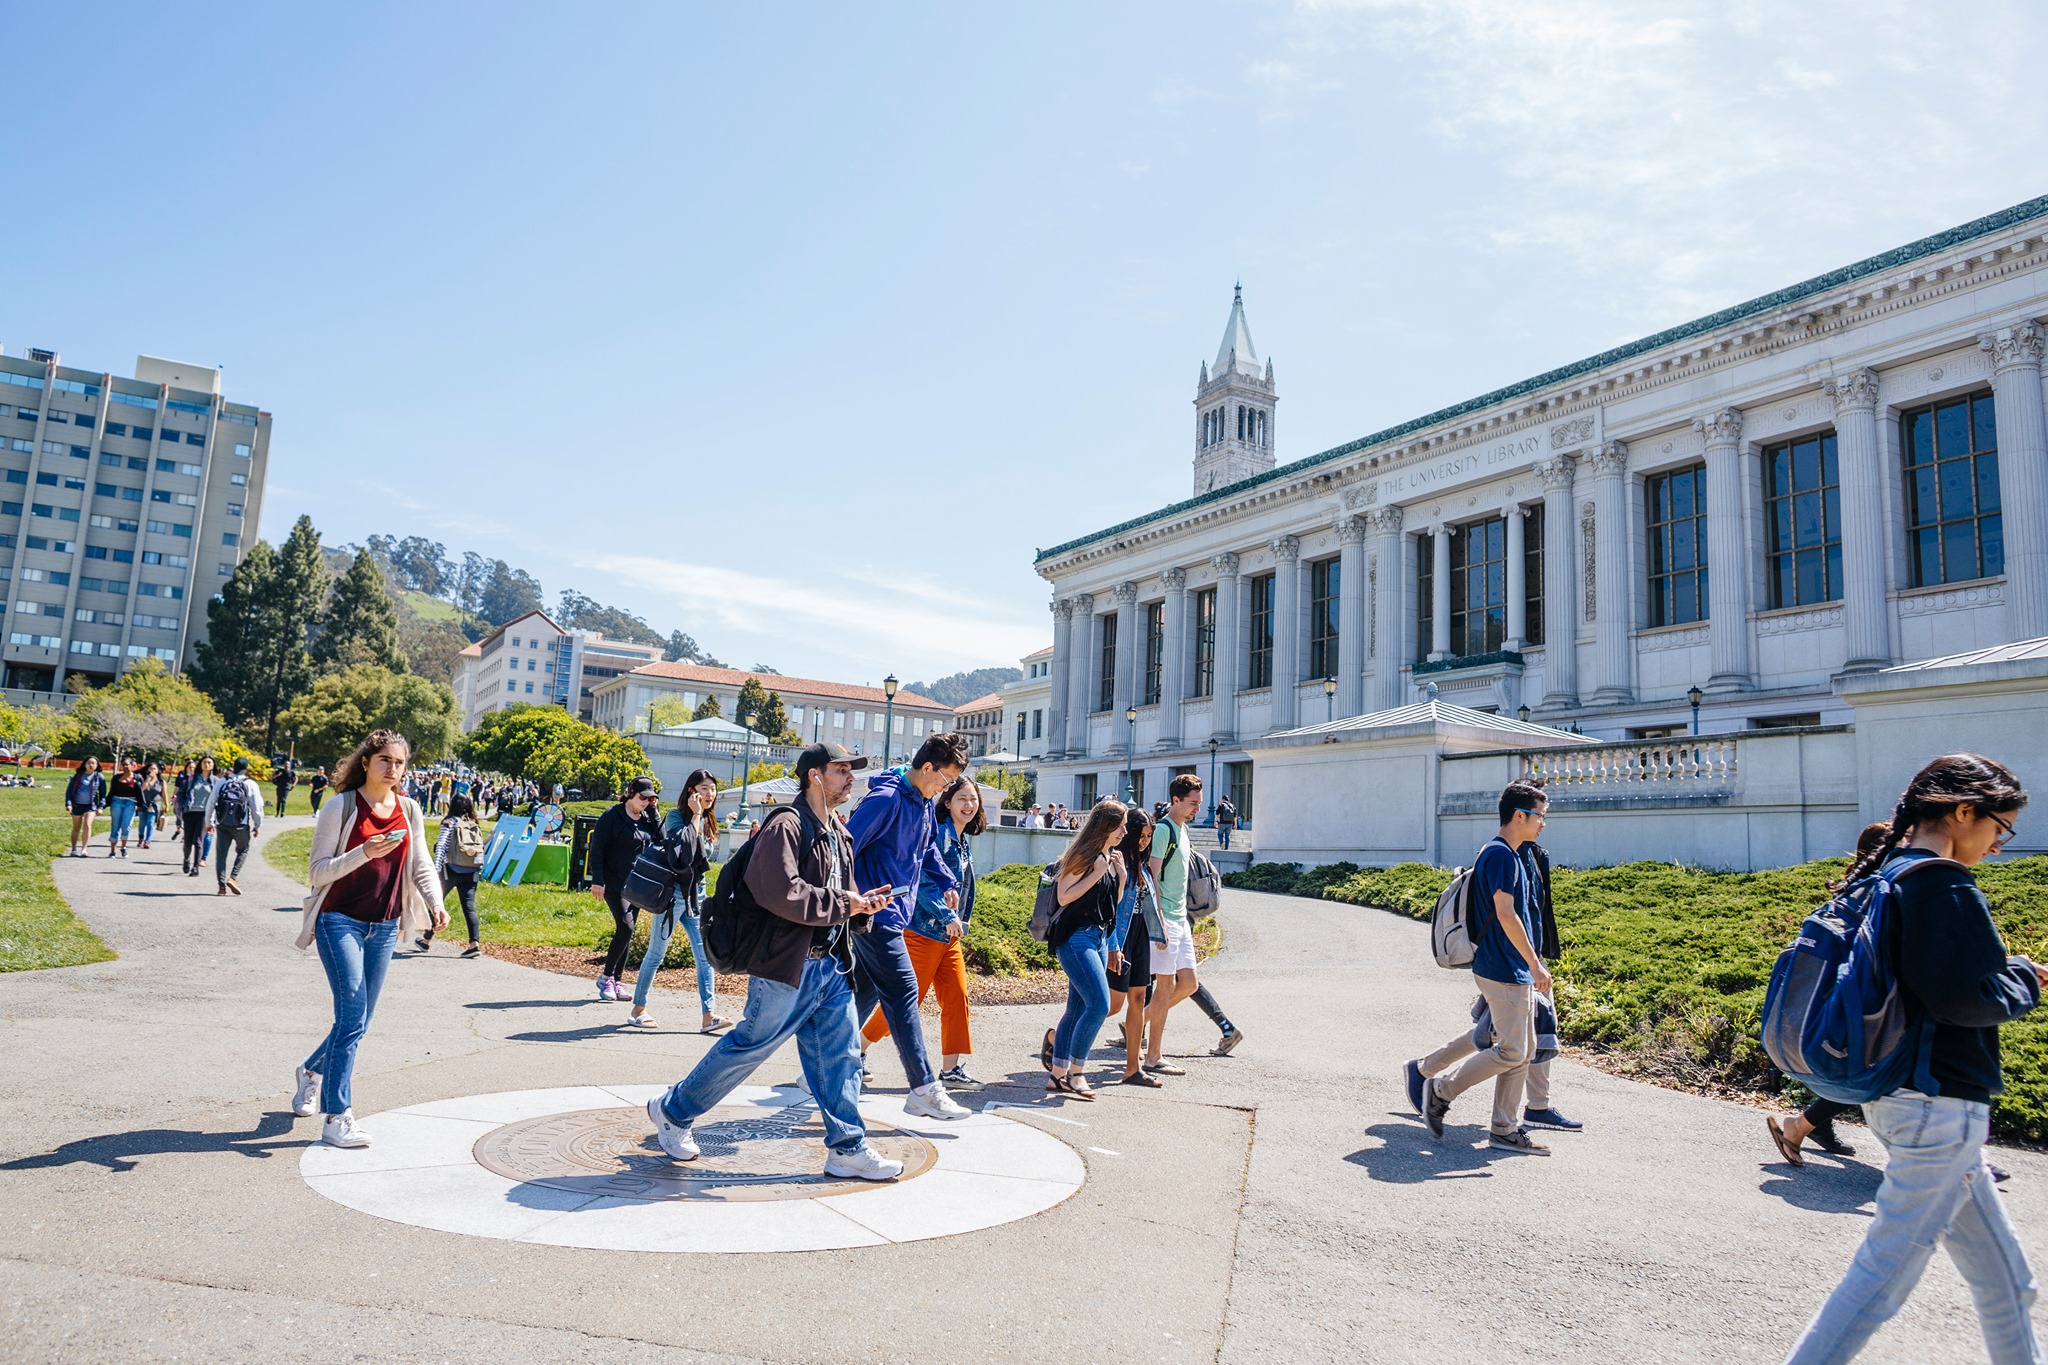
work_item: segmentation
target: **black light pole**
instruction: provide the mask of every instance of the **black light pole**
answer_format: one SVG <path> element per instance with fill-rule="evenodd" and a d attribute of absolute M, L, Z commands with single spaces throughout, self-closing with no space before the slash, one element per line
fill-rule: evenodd
<path fill-rule="evenodd" d="M 1697 738 L 1699 732 L 1699 713 L 1703 698 L 1703 691 L 1695 684 L 1688 689 L 1687 696 L 1692 711 L 1691 734 Z"/>
<path fill-rule="evenodd" d="M 1136 708 L 1132 706 L 1126 708 L 1127 732 L 1127 747 L 1124 798 L 1127 805 L 1135 801 L 1132 766 L 1135 747 L 1135 723 L 1137 716 Z"/>
<path fill-rule="evenodd" d="M 885 742 L 884 768 L 890 767 L 892 758 L 893 725 L 893 699 L 900 685 L 893 672 L 885 677 L 883 687 L 885 694 Z"/>
<path fill-rule="evenodd" d="M 1326 724 L 1333 722 L 1334 718 L 1334 698 L 1338 683 L 1334 677 L 1326 677 L 1323 681 L 1323 687 L 1326 697 Z"/>
<path fill-rule="evenodd" d="M 1216 793 L 1216 769 L 1219 740 L 1213 737 L 1208 741 L 1211 752 L 1211 769 L 1209 787 L 1209 815 L 1206 823 L 1211 827 L 1215 825 Z"/>
<path fill-rule="evenodd" d="M 745 824 L 749 807 L 749 794 L 751 770 L 751 740 L 753 732 L 751 728 L 752 717 L 743 713 L 736 718 L 747 732 L 740 780 L 740 800 L 735 816 L 735 828 Z"/>

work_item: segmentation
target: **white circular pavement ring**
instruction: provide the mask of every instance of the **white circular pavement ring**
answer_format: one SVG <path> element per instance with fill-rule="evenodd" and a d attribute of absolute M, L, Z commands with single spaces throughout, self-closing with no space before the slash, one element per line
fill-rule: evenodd
<path fill-rule="evenodd" d="M 1073 1147 L 1033 1127 L 984 1112 L 950 1123 L 905 1115 L 900 1097 L 864 1097 L 860 1105 L 872 1146 L 906 1165 L 899 1181 L 876 1183 L 825 1176 L 821 1118 L 809 1097 L 796 1087 L 743 1086 L 694 1126 L 705 1155 L 693 1163 L 673 1163 L 656 1148 L 644 1105 L 667 1087 L 624 1084 L 510 1092 L 431 1102 L 361 1118 L 359 1124 L 374 1140 L 368 1149 L 344 1150 L 316 1144 L 303 1154 L 300 1173 L 317 1193 L 364 1214 L 434 1230 L 542 1244 L 595 1249 L 702 1253 L 830 1250 L 946 1237 L 1004 1224 L 1049 1210 L 1079 1190 L 1085 1166 Z"/>

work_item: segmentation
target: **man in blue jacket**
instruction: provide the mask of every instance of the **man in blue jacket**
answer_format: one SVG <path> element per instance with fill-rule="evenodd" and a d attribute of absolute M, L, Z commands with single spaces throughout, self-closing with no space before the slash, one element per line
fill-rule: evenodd
<path fill-rule="evenodd" d="M 879 1002 L 911 1088 L 905 1107 L 909 1114 L 947 1120 L 967 1118 L 969 1111 L 950 1098 L 931 1067 L 917 1005 L 919 988 L 903 936 L 924 883 L 939 886 L 948 909 L 957 908 L 957 880 L 935 850 L 934 800 L 968 765 L 967 745 L 958 733 L 945 733 L 926 738 L 908 765 L 891 768 L 874 777 L 848 822 L 853 842 L 856 885 L 891 889 L 889 905 L 875 914 L 870 930 L 853 935 L 857 1019 L 866 1020 Z"/>

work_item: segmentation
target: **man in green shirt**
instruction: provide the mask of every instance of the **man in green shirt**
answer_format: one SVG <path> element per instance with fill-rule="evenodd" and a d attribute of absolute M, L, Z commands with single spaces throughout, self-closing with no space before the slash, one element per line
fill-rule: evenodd
<path fill-rule="evenodd" d="M 1164 1022 L 1172 1006 L 1194 994 L 1199 987 L 1194 940 L 1185 907 L 1189 860 L 1188 825 L 1201 806 L 1202 784 L 1197 776 L 1185 774 L 1175 777 L 1169 787 L 1169 804 L 1164 817 L 1155 825 L 1148 866 L 1157 890 L 1165 941 L 1151 943 L 1153 994 L 1147 1008 L 1147 1073 L 1184 1076 L 1184 1070 L 1161 1059 Z"/>

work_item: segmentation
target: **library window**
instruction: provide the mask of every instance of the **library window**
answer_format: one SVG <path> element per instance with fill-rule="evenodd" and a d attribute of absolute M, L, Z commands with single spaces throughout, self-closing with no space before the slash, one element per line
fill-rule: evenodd
<path fill-rule="evenodd" d="M 1915 588 L 1996 576 L 2004 572 L 2001 506 L 1994 407 L 1991 394 L 1977 394 L 1901 414 L 1901 442 L 1905 481 L 1905 514 L 1911 583 Z"/>

